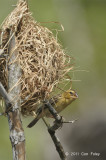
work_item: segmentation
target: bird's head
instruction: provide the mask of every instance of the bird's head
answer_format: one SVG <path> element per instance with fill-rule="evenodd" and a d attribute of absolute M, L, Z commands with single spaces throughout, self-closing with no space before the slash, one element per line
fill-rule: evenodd
<path fill-rule="evenodd" d="M 74 100 L 78 98 L 78 94 L 76 93 L 77 92 L 71 89 L 70 89 L 68 90 L 63 93 L 63 97 L 67 99 L 71 99 Z"/>

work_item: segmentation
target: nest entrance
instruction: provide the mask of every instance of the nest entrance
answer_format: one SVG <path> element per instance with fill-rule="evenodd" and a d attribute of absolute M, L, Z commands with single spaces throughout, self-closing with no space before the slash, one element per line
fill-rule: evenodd
<path fill-rule="evenodd" d="M 15 37 L 15 40 L 16 44 L 14 50 L 17 50 L 18 54 L 18 55 L 13 63 L 17 61 L 21 69 L 22 73 L 18 83 L 21 84 L 21 91 L 19 97 L 20 95 L 21 101 L 21 111 L 23 115 L 31 115 L 36 109 L 39 103 L 46 98 L 49 98 L 50 94 L 53 90 L 54 87 L 58 84 L 64 79 L 64 75 L 71 69 L 69 66 L 70 61 L 65 54 L 64 51 L 59 43 L 58 43 L 53 34 L 50 30 L 45 27 L 42 26 L 34 20 L 31 14 L 28 9 L 26 2 L 22 0 L 19 0 L 16 7 L 6 19 L 2 25 L 1 32 L 1 47 L 4 51 L 3 55 L 4 54 L 8 54 L 8 44 L 10 39 L 9 34 L 10 32 L 14 33 Z M 0 81 L 2 80 L 5 87 L 8 91 L 8 89 L 7 85 L 8 79 L 6 64 L 6 57 L 2 60 L 0 57 Z M 8 67 L 9 60 L 11 56 L 8 57 L 7 65 Z"/>

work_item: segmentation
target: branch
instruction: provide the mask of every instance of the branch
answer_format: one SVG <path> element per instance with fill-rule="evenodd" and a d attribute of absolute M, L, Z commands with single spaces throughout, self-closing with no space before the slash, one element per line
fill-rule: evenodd
<path fill-rule="evenodd" d="M 1 82 L 0 83 L 0 94 L 4 99 L 6 104 L 6 108 L 9 108 L 10 105 L 11 107 L 11 103 L 7 92 L 3 86 Z"/>
<path fill-rule="evenodd" d="M 8 120 L 10 132 L 10 139 L 12 146 L 13 156 L 13 160 L 24 160 L 26 159 L 25 154 L 25 142 L 24 131 L 22 127 L 22 124 L 20 114 L 19 107 L 20 109 L 20 99 L 15 99 L 14 102 L 16 103 L 10 105 L 12 105 L 11 109 L 8 108 L 8 103 L 6 104 L 6 108 Z M 15 50 L 13 54 L 12 53 L 15 47 L 15 36 L 13 36 L 9 44 L 9 55 L 11 55 L 11 56 L 8 67 L 8 85 L 10 90 L 18 81 L 21 75 L 21 71 L 17 62 L 12 63 L 16 58 L 18 53 Z M 14 99 L 15 96 L 17 98 L 19 96 L 20 90 L 21 89 L 20 85 L 18 85 L 14 87 L 9 94 L 10 99 L 10 101 L 8 97 L 7 100 L 9 100 L 9 102 Z M 5 99 L 5 101 L 7 96 L 9 95 L 5 94 L 6 95 Z"/>
<path fill-rule="evenodd" d="M 55 145 L 57 152 L 58 152 L 61 159 L 62 160 L 66 160 L 66 158 L 67 160 L 66 155 L 60 141 L 56 135 L 54 130 L 53 132 L 49 127 L 48 131 Z"/>
<path fill-rule="evenodd" d="M 43 120 L 47 126 L 48 127 L 48 131 L 55 145 L 57 151 L 61 159 L 62 160 L 66 160 L 66 158 L 67 160 L 66 155 L 60 141 L 56 135 L 55 132 L 58 128 L 62 127 L 63 123 L 63 121 L 62 117 L 58 114 L 57 113 L 57 112 L 48 101 L 45 102 L 45 106 L 49 107 L 48 108 L 48 109 L 55 119 L 55 121 L 53 125 L 51 126 L 47 125 L 47 122 L 46 124 L 44 117 Z"/>
<path fill-rule="evenodd" d="M 57 112 L 54 108 L 54 106 L 53 108 L 49 101 L 44 101 L 44 105 L 48 108 L 49 111 L 52 115 L 56 121 L 56 122 L 61 123 L 62 119 L 62 118 Z"/>

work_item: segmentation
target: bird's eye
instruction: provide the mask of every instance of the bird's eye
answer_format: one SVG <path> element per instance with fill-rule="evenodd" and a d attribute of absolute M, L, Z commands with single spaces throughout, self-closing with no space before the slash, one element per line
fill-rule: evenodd
<path fill-rule="evenodd" d="M 71 95 L 73 95 L 73 92 L 70 92 Z"/>

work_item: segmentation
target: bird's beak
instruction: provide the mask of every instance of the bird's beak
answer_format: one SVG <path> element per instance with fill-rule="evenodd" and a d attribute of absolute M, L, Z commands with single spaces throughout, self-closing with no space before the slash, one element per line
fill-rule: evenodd
<path fill-rule="evenodd" d="M 73 98 L 77 99 L 78 97 L 78 93 L 77 95 L 76 91 Z"/>

